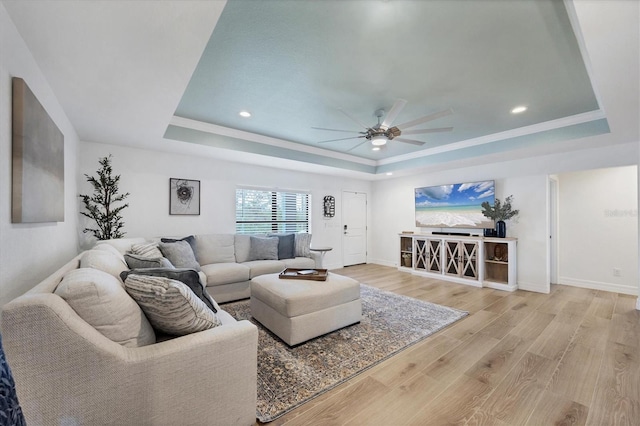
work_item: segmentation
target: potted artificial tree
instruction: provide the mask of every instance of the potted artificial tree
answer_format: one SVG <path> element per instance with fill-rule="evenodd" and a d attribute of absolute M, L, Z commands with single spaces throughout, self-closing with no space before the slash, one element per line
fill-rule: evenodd
<path fill-rule="evenodd" d="M 517 216 L 519 214 L 519 210 L 513 210 L 511 203 L 513 199 L 513 194 L 505 198 L 504 203 L 501 202 L 500 199 L 496 198 L 493 206 L 487 202 L 483 202 L 481 206 L 483 209 L 482 214 L 486 217 L 495 221 L 496 225 L 496 236 L 500 238 L 506 238 L 506 226 L 505 221 Z"/>
<path fill-rule="evenodd" d="M 91 232 L 98 240 L 104 240 L 118 238 L 122 238 L 125 233 L 121 230 L 124 225 L 123 219 L 120 213 L 124 208 L 128 207 L 128 203 L 118 206 L 113 205 L 126 199 L 130 194 L 118 194 L 120 175 L 112 175 L 111 158 L 111 154 L 107 157 L 103 157 L 98 161 L 101 166 L 97 171 L 98 176 L 96 177 L 85 174 L 86 180 L 94 187 L 94 194 L 90 196 L 81 194 L 79 196 L 84 204 L 86 212 L 82 211 L 80 213 L 96 222 L 97 228 L 84 228 L 83 233 Z"/>

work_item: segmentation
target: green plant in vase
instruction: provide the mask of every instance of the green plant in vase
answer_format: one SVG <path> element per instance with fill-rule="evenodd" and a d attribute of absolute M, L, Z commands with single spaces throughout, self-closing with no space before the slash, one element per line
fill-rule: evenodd
<path fill-rule="evenodd" d="M 518 209 L 513 210 L 512 205 L 513 195 L 510 195 L 502 202 L 496 197 L 493 206 L 485 201 L 480 205 L 483 209 L 482 214 L 486 217 L 495 221 L 496 223 L 496 233 L 498 237 L 502 238 L 506 237 L 506 226 L 505 221 L 516 217 L 519 213 Z"/>

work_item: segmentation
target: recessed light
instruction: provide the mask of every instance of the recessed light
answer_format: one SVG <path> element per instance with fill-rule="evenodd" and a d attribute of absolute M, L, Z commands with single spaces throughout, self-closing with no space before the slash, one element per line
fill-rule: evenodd
<path fill-rule="evenodd" d="M 393 175 L 393 173 L 391 172 L 387 172 L 386 175 L 389 176 Z"/>
<path fill-rule="evenodd" d="M 251 117 L 251 113 L 247 111 L 241 111 L 240 110 L 239 115 L 244 118 L 248 118 Z"/>
<path fill-rule="evenodd" d="M 371 149 L 374 151 L 380 151 L 381 147 L 380 149 L 380 146 L 375 146 Z"/>
<path fill-rule="evenodd" d="M 518 106 L 514 108 L 511 111 L 512 114 L 518 114 L 526 111 L 527 109 L 527 107 L 525 106 Z"/>

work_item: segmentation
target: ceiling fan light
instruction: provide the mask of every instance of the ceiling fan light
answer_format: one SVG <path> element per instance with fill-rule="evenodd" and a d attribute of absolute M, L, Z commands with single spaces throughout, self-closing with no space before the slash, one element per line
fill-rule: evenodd
<path fill-rule="evenodd" d="M 381 146 L 386 144 L 388 140 L 386 136 L 382 135 L 377 135 L 373 137 L 372 137 L 371 141 L 372 145 L 377 146 Z"/>

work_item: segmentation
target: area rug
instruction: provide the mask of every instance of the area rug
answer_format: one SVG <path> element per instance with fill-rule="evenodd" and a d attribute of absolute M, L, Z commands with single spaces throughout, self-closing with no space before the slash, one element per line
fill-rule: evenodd
<path fill-rule="evenodd" d="M 251 317 L 248 300 L 223 304 L 222 308 L 239 320 L 244 319 L 252 321 L 259 329 L 258 353 L 257 418 L 260 422 L 270 422 L 355 376 L 460 319 L 469 313 L 399 295 L 361 284 L 361 294 L 363 315 L 361 322 L 317 338 L 292 348 L 287 345 Z"/>

